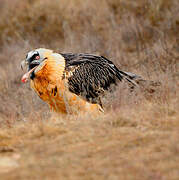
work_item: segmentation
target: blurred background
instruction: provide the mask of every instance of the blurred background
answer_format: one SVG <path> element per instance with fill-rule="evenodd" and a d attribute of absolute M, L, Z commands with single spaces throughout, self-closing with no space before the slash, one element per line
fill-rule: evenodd
<path fill-rule="evenodd" d="M 20 79 L 23 73 L 19 68 L 20 61 L 25 58 L 27 52 L 35 48 L 43 47 L 52 49 L 58 52 L 79 52 L 92 53 L 105 56 L 113 61 L 120 69 L 137 73 L 147 79 L 155 79 L 167 73 L 167 78 L 174 77 L 177 73 L 176 64 L 179 48 L 179 4 L 177 0 L 138 0 L 134 1 L 126 0 L 102 0 L 98 1 L 94 0 L 52 0 L 28 0 L 24 1 L 16 0 L 0 0 L 0 96 L 1 103 L 0 112 L 4 118 L 11 116 L 21 116 L 17 113 L 22 111 L 24 115 L 26 109 L 29 113 L 29 108 L 33 106 L 22 108 L 22 102 L 24 107 L 34 103 L 39 103 L 35 95 L 35 102 L 31 102 L 33 94 L 27 90 L 25 86 L 20 83 Z M 3 104 L 9 102 L 8 108 Z M 24 100 L 24 94 L 26 94 L 26 98 Z"/>
<path fill-rule="evenodd" d="M 18 0 L 0 0 L 0 128 L 5 129 L 3 137 L 10 132 L 7 128 L 16 127 L 17 124 L 27 122 L 35 123 L 51 117 L 48 107 L 37 96 L 30 88 L 28 83 L 24 85 L 20 80 L 23 73 L 20 68 L 20 61 L 25 58 L 27 52 L 39 47 L 50 48 L 57 52 L 76 52 L 91 53 L 105 56 L 114 62 L 120 69 L 138 74 L 147 79 L 159 81 L 163 84 L 154 101 L 145 103 L 140 103 L 140 109 L 135 109 L 131 116 L 129 112 L 133 106 L 135 102 L 125 101 L 126 97 L 121 96 L 121 102 L 124 97 L 125 110 L 119 104 L 120 110 L 115 112 L 115 118 L 105 117 L 111 120 L 110 127 L 131 127 L 155 128 L 157 126 L 161 130 L 166 124 L 173 133 L 175 127 L 179 127 L 179 116 L 178 112 L 179 104 L 178 98 L 179 72 L 179 0 L 99 0 L 28 0 L 24 1 Z M 153 177 L 155 180 L 163 179 L 162 173 L 166 174 L 168 178 L 172 175 L 168 171 L 171 167 L 175 169 L 177 165 L 166 166 L 166 172 L 159 168 L 160 173 L 156 174 L 152 171 L 144 170 L 147 175 L 141 179 Z M 172 177 L 178 178 L 179 174 L 175 171 Z M 123 177 L 127 177 L 126 171 L 121 170 Z M 134 176 L 134 168 L 127 167 Z M 169 116 L 175 119 L 174 124 L 171 123 Z M 174 138 L 177 143 L 178 134 L 176 133 Z M 120 118 L 122 113 L 128 119 Z M 179 148 L 177 145 L 175 153 L 179 152 Z M 137 176 L 140 180 L 141 173 L 138 172 Z M 168 146 L 166 152 L 162 157 L 165 157 L 168 152 Z M 144 125 L 140 122 L 146 118 Z M 145 158 L 142 155 L 141 159 L 142 163 Z M 167 139 L 164 144 L 169 144 Z M 32 133 L 35 131 L 31 126 Z M 175 161 L 175 154 L 172 154 Z M 157 123 L 155 118 L 159 118 Z M 15 130 L 11 132 L 16 132 L 19 130 Z M 95 128 L 92 124 L 90 127 Z M 22 130 L 22 134 L 26 131 Z M 4 146 L 4 142 L 0 145 Z M 10 137 L 13 138 L 14 134 Z M 166 123 L 163 123 L 164 119 Z M 72 127 L 75 133 L 74 127 Z M 106 129 L 102 134 L 106 132 Z"/>

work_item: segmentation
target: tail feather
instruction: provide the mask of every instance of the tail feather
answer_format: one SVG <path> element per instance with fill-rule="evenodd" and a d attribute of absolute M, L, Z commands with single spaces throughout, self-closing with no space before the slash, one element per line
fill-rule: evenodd
<path fill-rule="evenodd" d="M 135 74 L 130 72 L 120 71 L 119 71 L 121 75 L 122 73 L 123 77 L 123 78 L 129 82 L 129 85 L 132 90 L 136 87 L 138 87 L 143 90 L 148 92 L 151 93 L 155 92 L 156 88 L 161 85 L 161 83 L 157 81 L 158 82 L 143 79 L 141 76 Z"/>
<path fill-rule="evenodd" d="M 122 74 L 124 79 L 128 81 L 131 85 L 136 86 L 138 86 L 138 84 L 136 80 L 138 79 L 142 79 L 143 78 L 133 73 L 121 71 L 118 72 L 121 74 Z"/>

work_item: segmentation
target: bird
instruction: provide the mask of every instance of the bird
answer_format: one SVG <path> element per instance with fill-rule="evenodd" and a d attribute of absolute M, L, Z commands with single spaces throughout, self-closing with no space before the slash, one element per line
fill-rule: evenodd
<path fill-rule="evenodd" d="M 88 112 L 89 113 L 99 113 L 104 112 L 103 104 L 101 99 L 108 93 L 111 93 L 120 82 L 125 80 L 129 83 L 131 88 L 138 86 L 137 80 L 142 78 L 137 75 L 132 73 L 119 70 L 114 63 L 105 57 L 92 54 L 84 53 L 57 53 L 52 50 L 43 48 L 38 48 L 27 53 L 26 58 L 21 63 L 21 68 L 24 69 L 25 65 L 28 69 L 27 72 L 22 76 L 21 81 L 24 83 L 30 81 L 30 85 L 32 89 L 36 92 L 39 97 L 49 105 L 51 111 L 56 112 L 62 114 L 75 114 Z"/>

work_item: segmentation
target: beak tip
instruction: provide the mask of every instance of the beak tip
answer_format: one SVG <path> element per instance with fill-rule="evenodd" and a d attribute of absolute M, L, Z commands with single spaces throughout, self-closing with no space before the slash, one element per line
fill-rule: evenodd
<path fill-rule="evenodd" d="M 25 61 L 24 59 L 21 63 L 20 68 L 21 66 L 21 70 L 23 70 L 25 65 Z"/>

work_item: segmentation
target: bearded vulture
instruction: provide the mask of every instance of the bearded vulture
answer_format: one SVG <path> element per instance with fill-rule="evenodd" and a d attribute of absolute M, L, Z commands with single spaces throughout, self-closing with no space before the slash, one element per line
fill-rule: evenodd
<path fill-rule="evenodd" d="M 23 75 L 21 81 L 25 83 L 30 79 L 30 85 L 35 91 L 42 100 L 49 104 L 51 110 L 63 114 L 83 112 L 98 112 L 103 111 L 103 106 L 101 100 L 105 93 L 111 91 L 119 81 L 127 80 L 132 87 L 137 86 L 136 79 L 141 77 L 132 73 L 121 71 L 113 64 L 113 62 L 104 57 L 90 54 L 80 53 L 75 54 L 71 53 L 63 53 L 59 54 L 48 49 L 40 48 L 29 52 L 28 53 L 25 60 L 21 64 L 22 70 L 25 64 L 28 68 L 28 72 Z"/>

